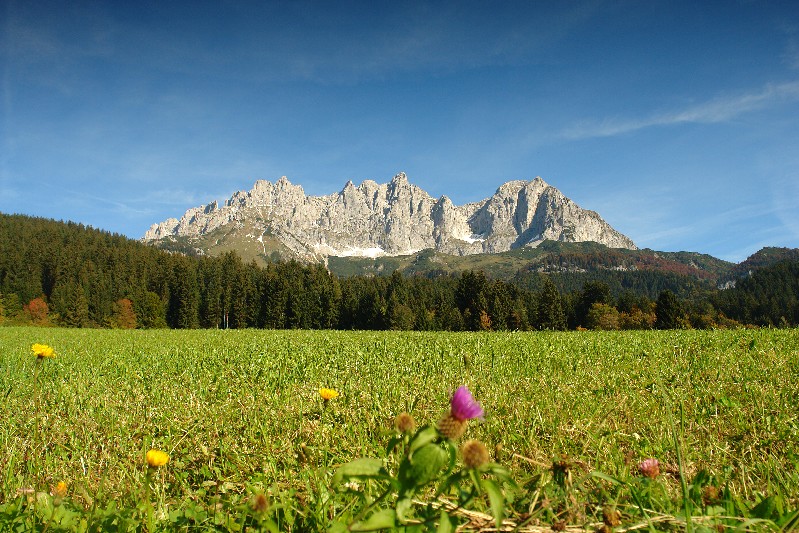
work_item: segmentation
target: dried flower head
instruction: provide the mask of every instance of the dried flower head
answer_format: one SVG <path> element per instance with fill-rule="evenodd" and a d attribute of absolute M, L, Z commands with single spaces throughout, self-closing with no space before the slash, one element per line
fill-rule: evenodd
<path fill-rule="evenodd" d="M 258 494 L 254 496 L 251 503 L 251 507 L 254 512 L 258 513 L 262 513 L 266 511 L 268 507 L 268 501 L 266 496 L 262 493 L 258 493 Z"/>
<path fill-rule="evenodd" d="M 402 412 L 395 418 L 394 423 L 396 429 L 401 433 L 409 433 L 413 431 L 416 427 L 416 422 L 414 418 L 409 414 L 405 412 Z"/>
<path fill-rule="evenodd" d="M 707 506 L 717 503 L 720 497 L 721 493 L 718 487 L 712 485 L 708 485 L 703 488 L 702 493 L 702 500 L 704 505 Z"/>
<path fill-rule="evenodd" d="M 641 474 L 646 477 L 653 479 L 657 478 L 660 473 L 659 462 L 656 458 L 647 458 L 640 463 L 638 467 Z"/>
<path fill-rule="evenodd" d="M 609 506 L 603 507 L 603 523 L 607 526 L 613 527 L 614 526 L 618 526 L 621 522 L 621 514 L 616 508 Z"/>
<path fill-rule="evenodd" d="M 162 451 L 155 449 L 150 449 L 146 455 L 146 461 L 149 467 L 153 468 L 157 468 L 162 466 L 166 464 L 169 460 L 169 455 Z"/>
<path fill-rule="evenodd" d="M 454 393 L 451 400 L 451 408 L 450 413 L 452 417 L 458 420 L 465 421 L 476 418 L 483 418 L 484 412 L 481 406 L 474 398 L 466 386 L 461 386 Z"/>
<path fill-rule="evenodd" d="M 487 448 L 482 442 L 475 440 L 468 440 L 461 446 L 461 452 L 463 459 L 464 465 L 468 468 L 476 469 L 485 464 L 489 461 L 489 454 Z"/>
<path fill-rule="evenodd" d="M 551 469 L 554 481 L 559 485 L 563 487 L 571 483 L 572 476 L 571 472 L 572 468 L 572 464 L 564 454 L 561 459 L 552 463 Z"/>
<path fill-rule="evenodd" d="M 311 457 L 310 451 L 305 443 L 301 443 L 297 452 L 297 459 L 300 464 L 303 464 L 309 461 Z"/>
<path fill-rule="evenodd" d="M 564 475 L 568 474 L 572 466 L 564 454 L 561 460 L 555 461 L 552 464 L 551 469 L 553 473 L 557 475 L 559 474 Z"/>
<path fill-rule="evenodd" d="M 494 448 L 494 457 L 495 461 L 499 462 L 502 456 L 503 451 L 503 447 L 502 443 L 497 443 Z"/>
<path fill-rule="evenodd" d="M 48 345 L 44 344 L 34 343 L 31 348 L 33 353 L 39 360 L 45 358 L 52 358 L 56 357 L 56 355 L 53 348 Z"/>
<path fill-rule="evenodd" d="M 339 396 L 339 394 L 336 390 L 328 388 L 320 388 L 319 393 L 323 400 L 326 402 Z"/>

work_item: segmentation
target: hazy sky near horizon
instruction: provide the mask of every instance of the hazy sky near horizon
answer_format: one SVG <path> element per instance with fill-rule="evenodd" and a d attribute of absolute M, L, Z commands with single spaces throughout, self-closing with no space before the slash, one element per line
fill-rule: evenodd
<path fill-rule="evenodd" d="M 387 182 L 399 171 L 435 197 L 447 194 L 456 205 L 487 198 L 506 180 L 541 177 L 583 208 L 592 209 L 641 247 L 664 251 L 698 251 L 737 263 L 764 246 L 799 247 L 799 3 L 794 0 L 471 2 L 249 2 L 245 1 L 123 2 L 0 0 L 0 211 L 71 220 L 138 239 L 154 223 L 251 187 L 256 179 L 276 180 L 284 175 L 314 196 L 339 192 L 347 180 Z"/>

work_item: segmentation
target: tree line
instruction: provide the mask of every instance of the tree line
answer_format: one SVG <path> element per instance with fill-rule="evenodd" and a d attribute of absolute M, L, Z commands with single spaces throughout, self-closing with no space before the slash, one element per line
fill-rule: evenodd
<path fill-rule="evenodd" d="M 194 257 L 166 252 L 117 235 L 76 224 L 15 215 L 0 215 L 0 322 L 81 327 L 146 328 L 254 328 L 446 330 L 524 330 L 685 328 L 732 327 L 740 324 L 794 326 L 799 322 L 799 262 L 783 262 L 760 270 L 733 289 L 712 292 L 674 274 L 628 273 L 616 278 L 585 278 L 577 288 L 573 277 L 527 272 L 510 281 L 494 280 L 480 270 L 434 276 L 404 276 L 397 271 L 386 277 L 364 276 L 337 278 L 321 265 L 307 265 L 292 261 L 267 264 L 246 263 L 233 252 L 216 257 Z"/>

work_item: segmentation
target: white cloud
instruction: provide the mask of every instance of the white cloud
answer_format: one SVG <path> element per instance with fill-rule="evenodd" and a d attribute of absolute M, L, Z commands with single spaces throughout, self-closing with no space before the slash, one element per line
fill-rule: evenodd
<path fill-rule="evenodd" d="M 646 128 L 684 123 L 718 123 L 727 121 L 741 114 L 772 106 L 782 102 L 799 100 L 799 81 L 777 84 L 769 84 L 758 92 L 732 96 L 719 97 L 691 107 L 666 113 L 655 114 L 648 117 L 631 119 L 607 119 L 597 122 L 585 122 L 562 131 L 560 137 L 568 139 L 581 139 L 599 137 L 608 137 L 628 133 Z"/>
<path fill-rule="evenodd" d="M 785 19 L 781 24 L 779 28 L 780 32 L 786 37 L 786 46 L 782 58 L 789 68 L 794 69 L 799 69 L 799 25 L 790 20 Z"/>
<path fill-rule="evenodd" d="M 86 202 L 94 208 L 102 206 L 109 207 L 117 213 L 127 215 L 147 215 L 153 212 L 149 209 L 142 209 L 131 206 L 131 201 L 121 201 L 109 196 L 101 196 L 88 193 L 71 188 L 63 187 L 56 185 L 51 185 L 52 188 L 59 190 L 62 198 L 70 197 L 76 201 Z"/>

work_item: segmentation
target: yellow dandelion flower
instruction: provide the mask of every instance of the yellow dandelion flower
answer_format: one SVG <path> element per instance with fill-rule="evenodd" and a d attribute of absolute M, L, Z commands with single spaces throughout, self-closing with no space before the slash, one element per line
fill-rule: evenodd
<path fill-rule="evenodd" d="M 31 348 L 34 355 L 39 359 L 48 358 L 52 358 L 56 357 L 56 355 L 53 348 L 48 345 L 44 344 L 34 343 Z"/>
<path fill-rule="evenodd" d="M 68 489 L 67 483 L 63 481 L 59 481 L 52 490 L 51 493 L 53 496 L 62 498 L 67 495 Z"/>
<path fill-rule="evenodd" d="M 319 388 L 319 393 L 323 400 L 326 402 L 339 396 L 339 394 L 336 390 L 328 388 Z"/>
<path fill-rule="evenodd" d="M 168 462 L 170 458 L 168 454 L 162 451 L 155 449 L 150 449 L 146 455 L 146 461 L 149 467 L 156 468 L 160 467 L 164 465 Z"/>

